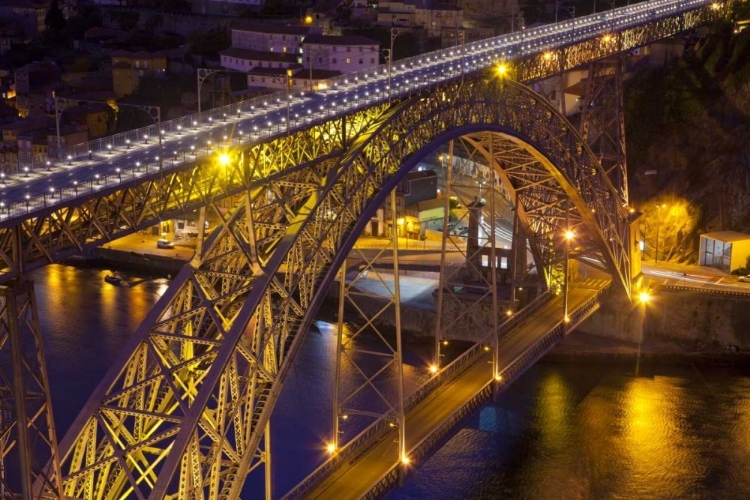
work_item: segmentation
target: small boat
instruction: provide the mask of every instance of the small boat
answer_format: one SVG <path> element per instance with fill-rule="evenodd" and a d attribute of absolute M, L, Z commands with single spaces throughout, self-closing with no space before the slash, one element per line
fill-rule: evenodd
<path fill-rule="evenodd" d="M 119 277 L 111 275 L 107 275 L 106 277 L 105 275 L 104 281 L 113 284 L 118 284 L 123 280 Z"/>

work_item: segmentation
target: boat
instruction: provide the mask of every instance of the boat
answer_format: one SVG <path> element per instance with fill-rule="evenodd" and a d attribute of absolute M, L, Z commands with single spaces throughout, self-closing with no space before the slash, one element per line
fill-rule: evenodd
<path fill-rule="evenodd" d="M 104 281 L 112 284 L 118 284 L 123 280 L 119 277 L 111 275 L 106 275 L 104 279 Z"/>

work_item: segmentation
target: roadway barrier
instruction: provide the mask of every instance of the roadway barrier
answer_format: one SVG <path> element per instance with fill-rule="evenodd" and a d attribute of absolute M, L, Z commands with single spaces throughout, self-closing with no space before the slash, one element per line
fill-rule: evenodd
<path fill-rule="evenodd" d="M 704 288 L 676 285 L 659 285 L 657 289 L 666 289 L 678 291 L 683 291 L 706 294 L 715 294 L 735 296 L 746 298 L 750 295 L 750 288 L 747 292 L 723 290 L 718 289 Z"/>

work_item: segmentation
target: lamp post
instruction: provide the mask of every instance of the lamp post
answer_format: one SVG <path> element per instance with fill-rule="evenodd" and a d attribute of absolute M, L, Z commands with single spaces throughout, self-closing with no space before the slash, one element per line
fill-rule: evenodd
<path fill-rule="evenodd" d="M 569 321 L 568 310 L 569 278 L 570 241 L 575 237 L 575 233 L 570 229 L 569 212 L 569 208 L 570 201 L 566 200 L 566 218 L 565 225 L 566 229 L 564 234 L 565 244 L 564 262 L 563 305 L 563 316 L 564 330 L 567 331 L 567 325 Z"/>
<path fill-rule="evenodd" d="M 393 57 L 394 43 L 397 37 L 405 32 L 410 30 L 410 28 L 403 28 L 391 26 L 390 31 L 390 47 L 387 51 L 386 57 L 388 65 L 388 101 L 390 104 L 391 96 L 392 65 Z"/>
<path fill-rule="evenodd" d="M 224 68 L 219 69 L 201 68 L 197 68 L 197 91 L 198 113 L 200 115 L 202 109 L 201 106 L 201 89 L 204 81 L 216 73 L 222 72 L 227 73 L 236 73 L 247 74 L 241 71 Z"/>
<path fill-rule="evenodd" d="M 308 56 L 309 70 L 309 91 L 313 93 L 313 72 L 314 58 L 323 53 L 323 47 L 319 47 L 315 50 L 311 50 Z"/>
<path fill-rule="evenodd" d="M 286 111 L 287 135 L 291 134 L 290 133 L 290 128 L 291 124 L 290 119 L 291 89 L 292 83 L 292 69 L 287 69 L 285 74 L 273 80 L 278 82 L 283 83 L 286 91 Z M 282 77 L 284 78 L 282 81 Z"/>
<path fill-rule="evenodd" d="M 477 180 L 476 182 L 479 186 L 479 190 L 478 197 L 481 202 L 482 196 L 481 198 L 482 190 L 483 186 L 487 183 L 486 182 L 485 180 L 480 180 L 482 181 Z"/>
<path fill-rule="evenodd" d="M 655 264 L 658 263 L 659 249 L 660 227 L 660 217 L 661 219 L 660 213 L 662 208 L 667 209 L 666 203 L 661 205 L 657 205 L 657 216 L 656 233 L 655 256 Z"/>

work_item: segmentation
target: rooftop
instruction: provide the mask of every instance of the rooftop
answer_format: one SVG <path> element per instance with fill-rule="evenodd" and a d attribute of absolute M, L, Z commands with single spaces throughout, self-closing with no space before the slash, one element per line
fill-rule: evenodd
<path fill-rule="evenodd" d="M 423 211 L 432 210 L 438 208 L 443 208 L 445 204 L 445 200 L 442 198 L 435 198 L 433 199 L 425 200 L 414 203 L 404 208 L 408 211 L 420 212 Z"/>
<path fill-rule="evenodd" d="M 240 59 L 291 63 L 289 64 L 298 63 L 299 54 L 289 53 L 260 51 L 238 48 L 229 48 L 220 52 L 220 55 L 230 57 L 234 57 Z"/>
<path fill-rule="evenodd" d="M 311 27 L 297 26 L 276 25 L 267 23 L 261 23 L 240 20 L 233 23 L 231 29 L 233 30 L 272 34 L 293 35 L 305 36 L 311 31 Z"/>
<path fill-rule="evenodd" d="M 718 231 L 716 232 L 712 232 L 701 234 L 701 237 L 709 238 L 727 243 L 735 242 L 740 241 L 750 240 L 750 235 L 734 231 Z"/>
<path fill-rule="evenodd" d="M 379 42 L 375 40 L 361 36 L 354 35 L 348 36 L 311 35 L 307 35 L 303 41 L 303 45 L 310 44 L 331 45 L 354 46 L 368 46 L 372 45 L 379 46 Z"/>

